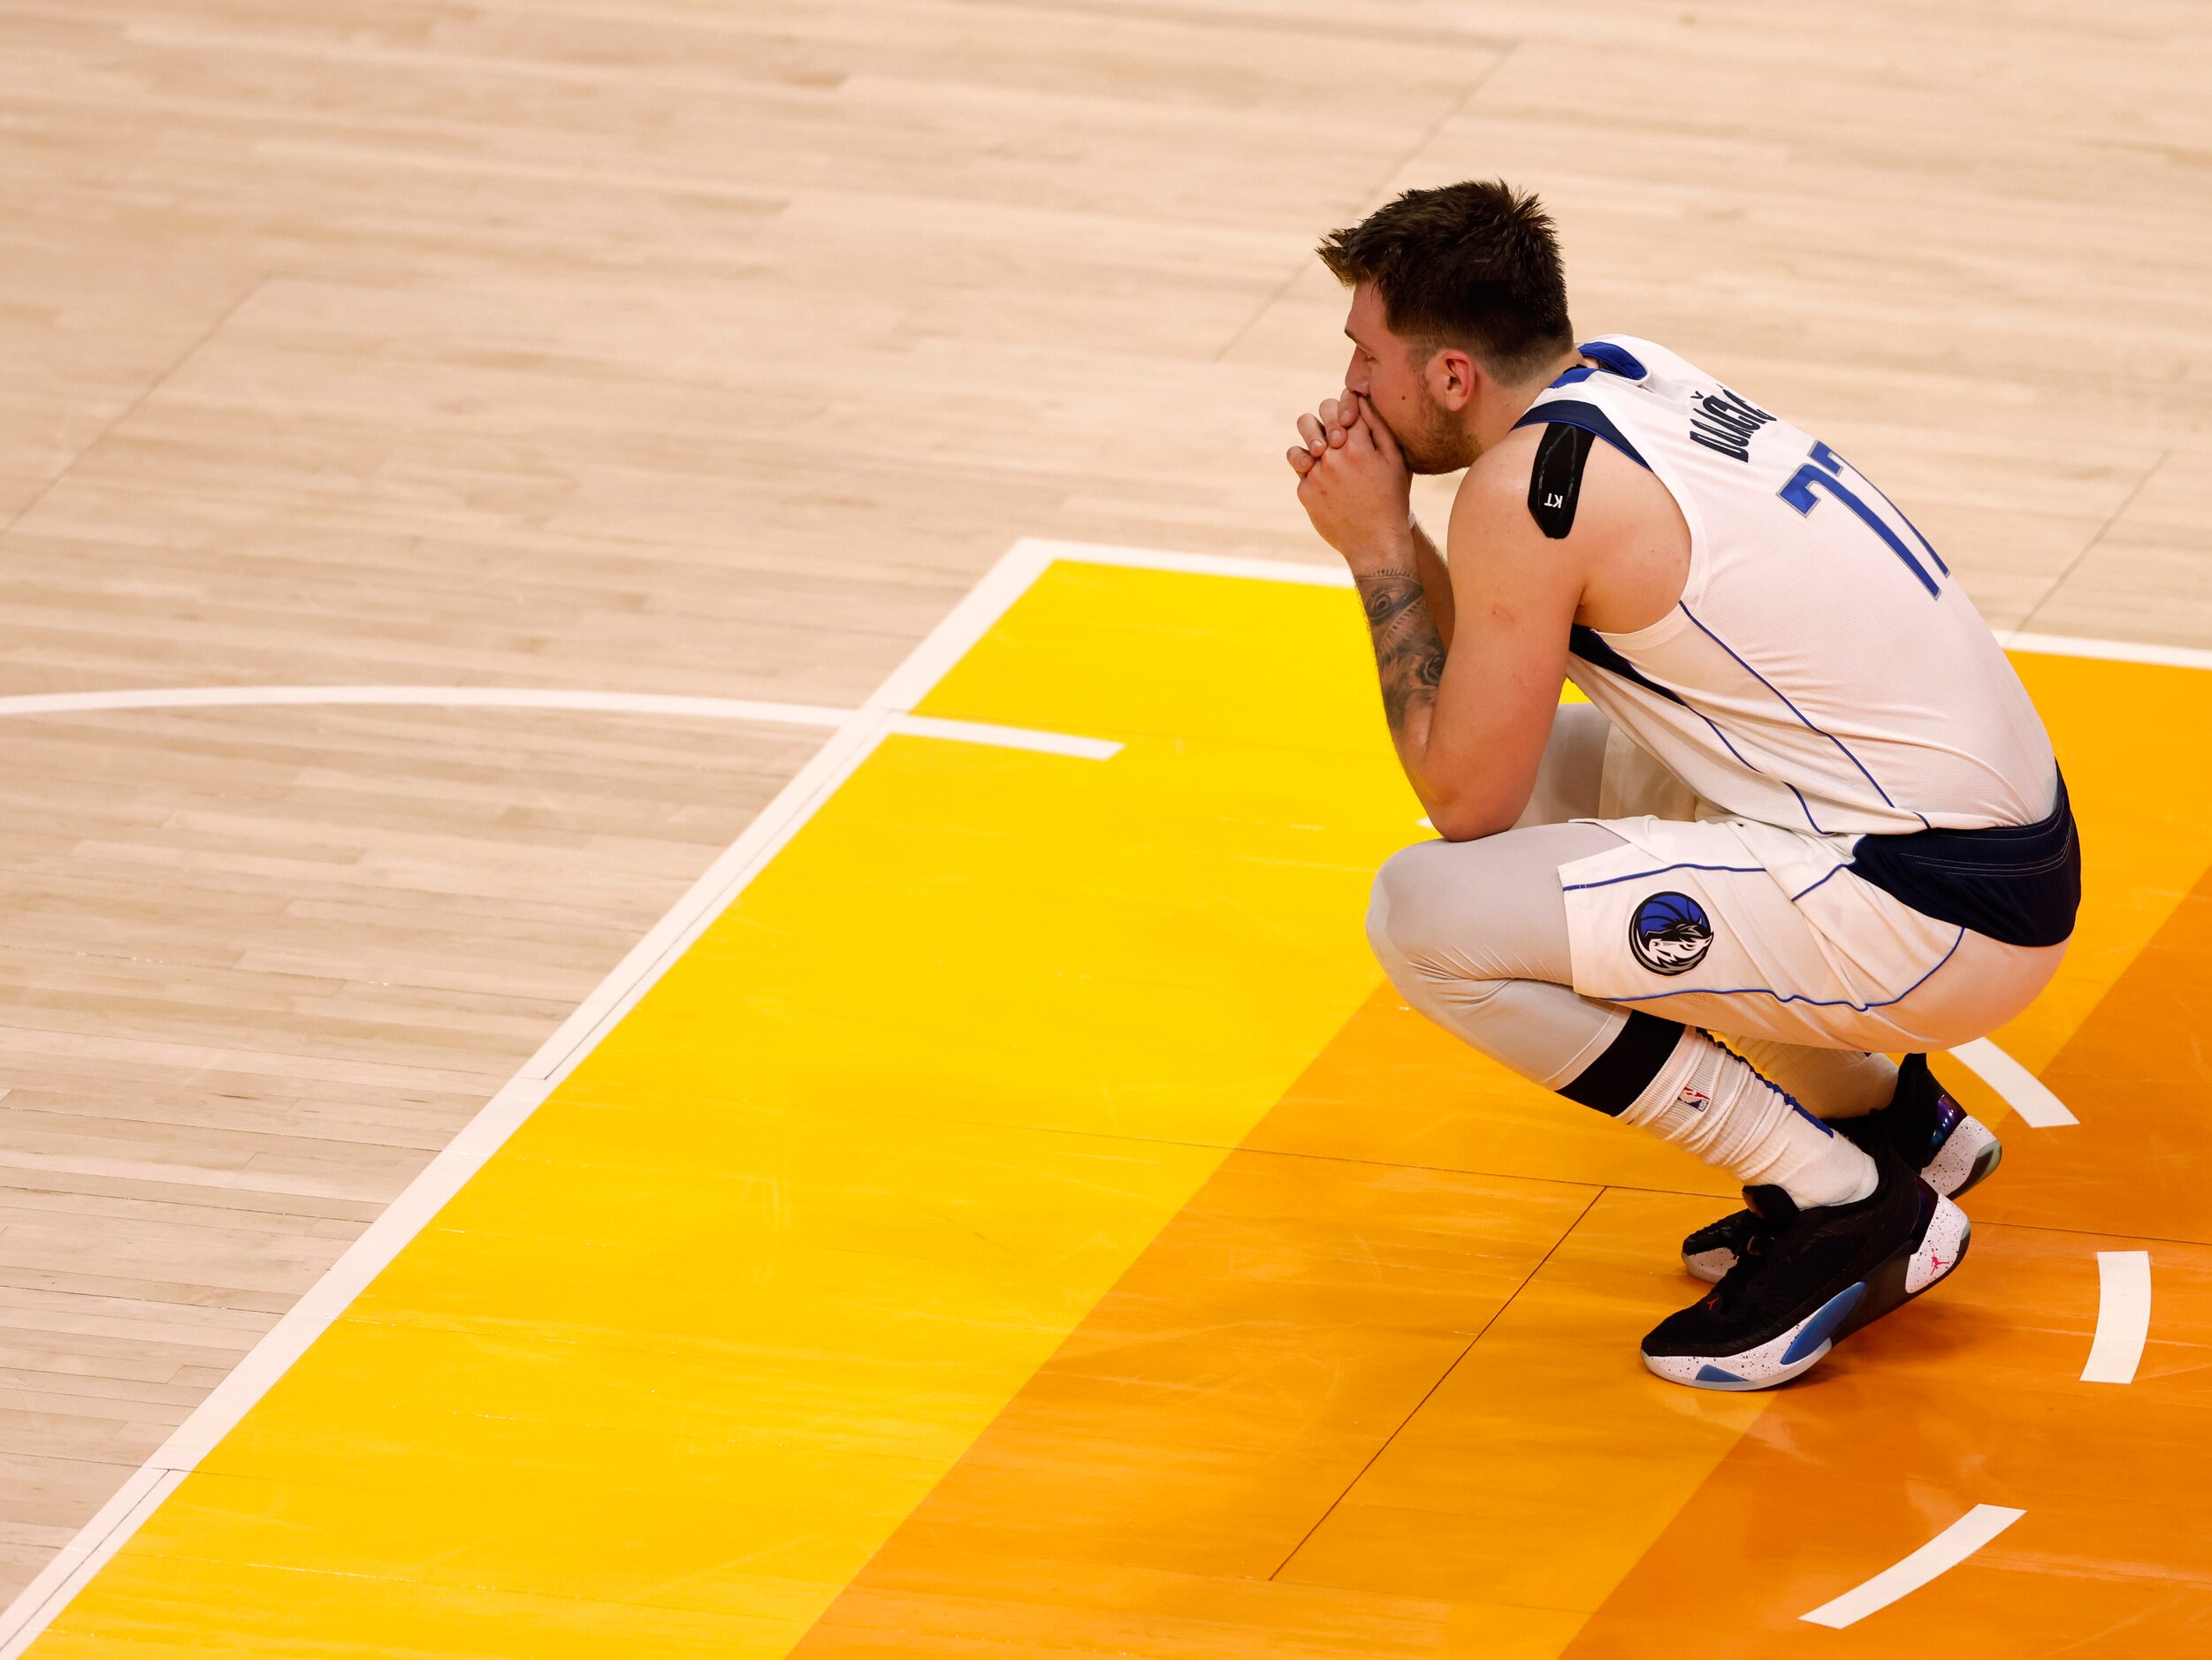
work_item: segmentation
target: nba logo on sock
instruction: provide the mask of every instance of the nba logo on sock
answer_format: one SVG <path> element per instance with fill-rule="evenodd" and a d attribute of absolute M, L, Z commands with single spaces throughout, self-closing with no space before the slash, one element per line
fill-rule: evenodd
<path fill-rule="evenodd" d="M 1681 1091 L 1676 1099 L 1676 1105 L 1703 1113 L 1712 1099 L 1708 1093 L 1686 1085 Z"/>
<path fill-rule="evenodd" d="M 1685 894 L 1669 891 L 1651 895 L 1637 907 L 1630 920 L 1630 944 L 1637 961 L 1652 972 L 1667 976 L 1682 974 L 1697 966 L 1709 950 L 1714 934 L 1708 918 L 1697 902 Z"/>

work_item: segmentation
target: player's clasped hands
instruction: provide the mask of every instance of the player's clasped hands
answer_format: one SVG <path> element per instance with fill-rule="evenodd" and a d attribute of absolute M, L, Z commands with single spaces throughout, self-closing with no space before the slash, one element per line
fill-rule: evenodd
<path fill-rule="evenodd" d="M 1365 399 L 1347 391 L 1339 397 L 1323 400 L 1316 414 L 1300 415 L 1297 427 L 1302 442 L 1287 451 L 1287 460 L 1299 478 L 1298 495 L 1317 532 L 1358 570 L 1400 557 L 1409 522 L 1409 471 L 1392 434 Z"/>
<path fill-rule="evenodd" d="M 1316 415 L 1301 415 L 1296 423 L 1302 443 L 1286 452 L 1291 466 L 1302 478 L 1331 448 L 1341 449 L 1361 420 L 1360 402 L 1355 394 L 1346 392 L 1339 398 L 1323 399 Z"/>

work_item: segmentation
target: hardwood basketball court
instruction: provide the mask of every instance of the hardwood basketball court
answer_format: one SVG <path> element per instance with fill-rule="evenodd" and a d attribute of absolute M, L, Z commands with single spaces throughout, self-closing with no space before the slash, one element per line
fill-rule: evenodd
<path fill-rule="evenodd" d="M 2204 38 L 2179 7 L 2059 13 L 1398 6 L 99 4 L 5 5 L 3 453 L 8 926 L 0 963 L 0 1653 L 1548 1655 L 2194 1651 L 2212 1619 L 2199 1499 L 2212 1215 L 2201 1193 L 2212 1082 L 2194 1039 L 2212 953 L 2205 477 L 2212 342 Z M 2086 827 L 2091 901 L 2060 983 L 1955 1079 L 2008 1139 L 1965 1274 L 1772 1397 L 1692 1396 L 1644 1374 L 1634 1339 L 1690 1293 L 1671 1249 L 1725 1192 L 1705 1169 L 1517 1083 L 1399 1008 L 1359 936 L 1372 866 L 1420 829 L 1377 717 L 1363 637 L 1279 461 L 1292 417 L 1335 386 L 1341 299 L 1304 250 L 1397 187 L 1479 172 L 1539 187 L 1561 219 L 1580 326 L 1664 339 L 1824 434 L 1905 502 L 2013 648 L 2056 737 Z M 1923 1587 L 1855 1589 L 1945 1539 Z"/>

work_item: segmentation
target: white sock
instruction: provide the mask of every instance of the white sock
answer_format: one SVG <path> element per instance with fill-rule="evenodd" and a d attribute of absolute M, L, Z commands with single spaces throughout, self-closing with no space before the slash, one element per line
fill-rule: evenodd
<path fill-rule="evenodd" d="M 1730 1038 L 1728 1044 L 1761 1072 L 1823 1121 L 1857 1117 L 1888 1106 L 1895 1093 L 1898 1068 L 1885 1054 L 1820 1048 L 1766 1039 Z"/>
<path fill-rule="evenodd" d="M 1781 1185 L 1802 1209 L 1849 1203 L 1869 1197 L 1877 1184 L 1876 1169 L 1865 1152 L 1812 1116 L 1744 1060 L 1697 1028 L 1686 1028 L 1674 1051 L 1648 1087 L 1620 1116 L 1623 1122 L 1648 1128 L 1748 1185 Z"/>

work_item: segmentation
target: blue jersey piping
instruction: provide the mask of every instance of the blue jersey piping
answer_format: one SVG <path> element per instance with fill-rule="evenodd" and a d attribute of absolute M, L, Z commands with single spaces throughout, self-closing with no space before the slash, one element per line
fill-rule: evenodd
<path fill-rule="evenodd" d="M 1741 873 L 1765 873 L 1765 867 L 1757 865 L 1745 867 L 1710 865 L 1684 861 L 1652 869 L 1590 882 L 1562 885 L 1561 892 L 1577 891 L 1656 877 L 1671 871 L 1686 869 L 1701 871 Z"/>
<path fill-rule="evenodd" d="M 1694 625 L 1764 687 L 1775 696 L 1808 730 L 1827 739 L 1859 771 L 1888 806 L 1895 809 L 1895 803 L 1865 766 L 1842 742 L 1812 722 L 1786 695 L 1691 613 L 1685 603 L 1677 601 L 1679 607 Z"/>
<path fill-rule="evenodd" d="M 1768 987 L 1713 988 L 1689 987 L 1675 991 L 1633 995 L 1604 994 L 1598 1001 L 1622 1004 L 1660 1000 L 1679 995 L 1767 995 L 1782 1003 L 1800 1002 L 1813 1007 L 1846 1007 L 1862 1012 L 1890 1007 L 1908 998 L 1946 964 L 1964 940 L 1967 930 L 1961 926 L 1952 946 L 1934 966 L 1897 996 L 1874 1003 L 1857 1003 L 1849 999 L 1823 1000 L 1779 993 Z"/>

